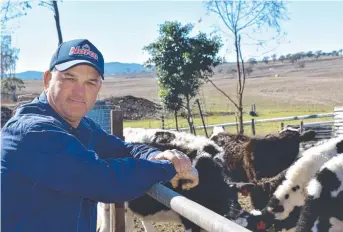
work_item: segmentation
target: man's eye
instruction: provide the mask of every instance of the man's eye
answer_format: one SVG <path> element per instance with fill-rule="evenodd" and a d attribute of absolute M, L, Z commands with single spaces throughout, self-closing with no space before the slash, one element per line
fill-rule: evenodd
<path fill-rule="evenodd" d="M 70 77 L 66 77 L 63 79 L 70 81 L 74 81 L 76 79 L 71 77 Z"/>

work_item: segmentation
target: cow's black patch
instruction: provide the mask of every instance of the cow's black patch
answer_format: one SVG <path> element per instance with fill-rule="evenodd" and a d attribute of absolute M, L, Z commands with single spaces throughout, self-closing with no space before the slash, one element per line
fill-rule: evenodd
<path fill-rule="evenodd" d="M 343 140 L 339 142 L 336 144 L 337 153 L 339 154 L 343 153 Z"/>
<path fill-rule="evenodd" d="M 268 205 L 268 207 L 271 207 L 273 212 L 276 213 L 280 213 L 284 211 L 284 207 L 281 205 L 280 204 L 280 200 L 275 197 L 272 197 L 269 202 Z"/>
<path fill-rule="evenodd" d="M 167 131 L 160 131 L 155 133 L 155 138 L 153 139 L 153 143 L 169 143 L 174 140 L 175 140 L 176 137 L 175 134 L 172 133 Z"/>
<path fill-rule="evenodd" d="M 213 157 L 219 153 L 220 151 L 212 145 L 210 144 L 211 145 L 206 145 L 203 149 L 203 151 L 208 153 L 209 154 Z"/>

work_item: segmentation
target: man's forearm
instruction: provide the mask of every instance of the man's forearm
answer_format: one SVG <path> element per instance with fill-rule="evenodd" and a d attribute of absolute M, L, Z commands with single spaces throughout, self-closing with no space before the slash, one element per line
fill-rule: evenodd
<path fill-rule="evenodd" d="M 136 158 L 145 159 L 150 159 L 162 152 L 159 149 L 152 147 L 148 145 L 142 144 L 136 144 L 128 143 L 124 142 L 125 147 L 126 147 L 131 155 Z"/>

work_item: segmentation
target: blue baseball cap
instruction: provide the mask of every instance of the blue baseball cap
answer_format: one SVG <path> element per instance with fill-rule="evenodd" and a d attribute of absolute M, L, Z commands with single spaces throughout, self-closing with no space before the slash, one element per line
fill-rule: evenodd
<path fill-rule="evenodd" d="M 80 64 L 86 64 L 91 66 L 95 68 L 99 73 L 104 80 L 104 61 L 103 57 L 101 53 L 89 40 L 85 39 L 75 39 L 77 40 L 66 41 L 59 45 L 51 60 L 49 69 L 51 72 L 54 68 L 59 71 L 64 71 L 73 67 Z"/>

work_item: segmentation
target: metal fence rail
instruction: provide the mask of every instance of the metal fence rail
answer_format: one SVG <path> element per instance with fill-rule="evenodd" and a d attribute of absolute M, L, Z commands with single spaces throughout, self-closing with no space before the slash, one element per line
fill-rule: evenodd
<path fill-rule="evenodd" d="M 207 231 L 216 232 L 248 232 L 251 231 L 247 229 L 206 208 L 195 202 L 188 199 L 166 187 L 160 184 L 156 184 L 146 193 L 156 200 L 173 210 L 177 213 L 191 221 Z"/>
<path fill-rule="evenodd" d="M 333 117 L 334 115 L 334 113 L 326 113 L 324 114 L 316 114 L 310 115 L 294 116 L 286 117 L 274 118 L 266 119 L 254 120 L 255 125 L 256 124 L 258 123 L 277 122 L 287 121 L 298 120 L 307 119 L 322 118 Z M 218 126 L 225 127 L 237 126 L 239 124 L 236 122 L 232 123 L 225 123 L 221 124 L 207 125 L 206 128 L 213 128 Z M 243 125 L 251 125 L 252 123 L 252 121 L 250 120 L 249 121 L 245 121 L 244 120 Z M 187 131 L 190 129 L 188 128 L 179 128 L 179 131 Z M 203 129 L 203 126 L 195 126 L 195 129 Z M 169 129 L 172 130 L 177 130 L 175 129 Z"/>

